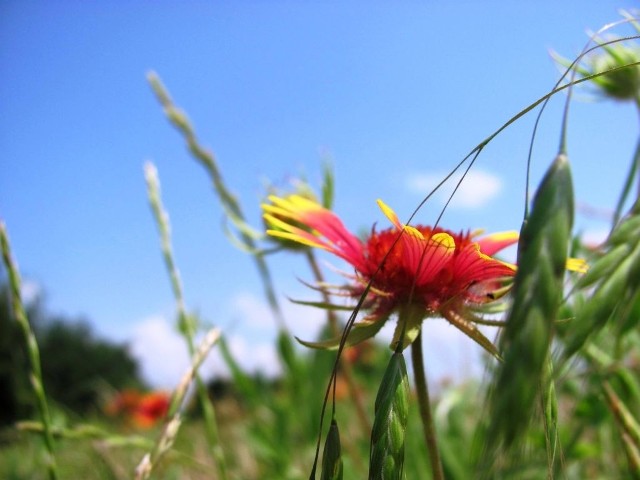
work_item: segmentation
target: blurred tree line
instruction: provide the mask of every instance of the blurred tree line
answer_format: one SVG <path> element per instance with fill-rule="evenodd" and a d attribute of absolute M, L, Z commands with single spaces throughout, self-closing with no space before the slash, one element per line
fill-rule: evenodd
<path fill-rule="evenodd" d="M 126 388 L 142 388 L 144 384 L 140 377 L 137 362 L 128 352 L 126 344 L 117 344 L 97 337 L 86 320 L 66 318 L 59 315 L 52 315 L 45 311 L 42 299 L 38 297 L 25 306 L 31 324 L 39 345 L 44 386 L 49 401 L 68 413 L 84 415 L 97 411 L 101 408 L 103 394 Z M 12 424 L 18 420 L 29 418 L 34 409 L 34 398 L 29 379 L 29 363 L 23 334 L 13 316 L 6 275 L 0 275 L 0 427 Z"/>

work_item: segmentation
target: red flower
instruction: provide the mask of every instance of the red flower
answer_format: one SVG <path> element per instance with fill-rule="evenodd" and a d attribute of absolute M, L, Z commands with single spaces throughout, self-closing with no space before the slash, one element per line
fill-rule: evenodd
<path fill-rule="evenodd" d="M 169 410 L 170 402 L 169 396 L 163 392 L 151 392 L 142 396 L 132 417 L 133 422 L 139 427 L 144 428 L 149 428 L 153 426 L 164 418 Z"/>
<path fill-rule="evenodd" d="M 107 414 L 122 416 L 127 421 L 139 428 L 150 428 L 165 417 L 168 411 L 170 404 L 170 399 L 168 394 L 164 392 L 156 392 L 142 393 L 135 390 L 124 390 L 118 394 L 106 408 Z"/>
<path fill-rule="evenodd" d="M 270 228 L 268 234 L 326 250 L 344 259 L 355 268 L 357 281 L 347 289 L 355 297 L 360 297 L 367 284 L 371 285 L 365 305 L 370 312 L 354 329 L 348 342 L 353 344 L 376 333 L 390 314 L 397 311 L 407 324 L 399 326 L 394 337 L 394 344 L 405 333 L 405 346 L 416 337 L 423 318 L 441 315 L 496 356 L 497 351 L 491 342 L 483 336 L 471 322 L 479 320 L 476 316 L 469 315 L 470 307 L 494 301 L 505 293 L 517 267 L 493 258 L 494 254 L 519 240 L 517 232 L 499 233 L 476 239 L 474 234 L 453 232 L 439 228 L 403 225 L 393 211 L 379 199 L 378 204 L 394 226 L 380 231 L 373 230 L 364 242 L 348 231 L 336 215 L 313 201 L 295 195 L 287 198 L 268 197 L 272 203 L 263 205 L 265 219 Z M 311 346 L 331 346 L 325 341 Z"/>

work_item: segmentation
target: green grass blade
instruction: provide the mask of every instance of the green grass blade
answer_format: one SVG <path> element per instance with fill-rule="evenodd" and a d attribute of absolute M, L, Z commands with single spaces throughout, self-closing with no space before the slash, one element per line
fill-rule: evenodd
<path fill-rule="evenodd" d="M 196 325 L 194 317 L 188 315 L 186 311 L 181 280 L 174 258 L 171 240 L 169 217 L 162 204 L 160 185 L 156 168 L 152 163 L 145 163 L 145 178 L 147 183 L 149 200 L 160 235 L 162 251 L 167 271 L 169 275 L 176 304 L 178 319 L 178 327 L 187 345 L 190 356 L 196 355 L 195 339 Z M 207 440 L 211 454 L 215 461 L 220 476 L 223 480 L 227 478 L 226 471 L 226 462 L 220 442 L 214 407 L 208 396 L 206 387 L 196 369 L 195 375 L 196 387 L 198 398 L 204 417 Z M 176 413 L 171 409 L 170 414 Z"/>
<path fill-rule="evenodd" d="M 247 234 L 248 230 L 253 231 L 246 221 L 240 204 L 236 198 L 231 192 L 224 181 L 215 156 L 200 144 L 193 128 L 186 114 L 174 104 L 167 90 L 155 72 L 149 72 L 147 76 L 148 81 L 157 99 L 162 106 L 167 117 L 171 123 L 182 135 L 192 156 L 205 168 L 212 181 L 214 189 L 219 199 L 223 209 L 234 225 L 246 225 L 246 229 L 241 228 L 239 233 L 242 241 L 250 251 L 260 252 L 251 235 Z M 253 255 L 269 305 L 280 328 L 285 329 L 284 318 L 274 289 L 271 275 L 263 254 L 257 253 Z"/>
<path fill-rule="evenodd" d="M 52 429 L 52 423 L 42 378 L 40 353 L 36 339 L 26 314 L 21 296 L 21 281 L 18 269 L 12 257 L 9 240 L 4 223 L 0 222 L 0 246 L 4 264 L 8 272 L 12 307 L 14 316 L 22 331 L 25 339 L 31 372 L 30 379 L 36 398 L 37 407 L 43 427 L 43 438 L 47 454 L 46 461 L 49 478 L 54 480 L 58 478 L 58 473 L 55 455 L 55 447 Z"/>

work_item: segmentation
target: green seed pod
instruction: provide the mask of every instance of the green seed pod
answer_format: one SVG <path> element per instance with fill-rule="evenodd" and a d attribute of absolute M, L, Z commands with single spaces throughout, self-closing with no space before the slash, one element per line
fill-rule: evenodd
<path fill-rule="evenodd" d="M 343 477 L 343 465 L 341 455 L 341 446 L 338 426 L 334 418 L 331 423 L 325 444 L 323 455 L 321 480 L 341 480 Z"/>
<path fill-rule="evenodd" d="M 371 444 L 369 474 L 369 480 L 399 480 L 403 478 L 405 436 L 408 414 L 409 385 L 404 357 L 401 353 L 396 352 L 392 356 L 382 380 L 375 402 L 375 418 L 371 436 Z"/>
<path fill-rule="evenodd" d="M 640 49 L 634 46 L 633 47 L 620 44 L 604 46 L 603 51 L 591 57 L 590 62 L 590 69 L 593 73 L 602 72 L 613 69 L 619 69 L 602 76 L 597 77 L 592 80 L 601 90 L 605 95 L 617 100 L 629 100 L 634 101 L 637 97 L 640 91 L 640 67 L 632 64 L 640 60 Z"/>
<path fill-rule="evenodd" d="M 567 252 L 573 219 L 573 193 L 569 162 L 564 154 L 557 157 L 545 176 L 535 195 L 531 214 L 522 227 L 518 258 L 518 271 L 514 280 L 513 294 L 514 300 L 506 322 L 501 343 L 504 361 L 498 368 L 490 399 L 490 422 L 488 435 L 487 458 L 495 458 L 495 450 L 502 444 L 506 451 L 524 436 L 536 403 L 536 398 L 548 377 L 547 365 L 549 352 L 562 295 Z"/>

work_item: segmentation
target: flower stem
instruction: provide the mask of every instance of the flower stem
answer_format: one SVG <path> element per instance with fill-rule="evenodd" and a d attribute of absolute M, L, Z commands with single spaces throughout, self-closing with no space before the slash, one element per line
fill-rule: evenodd
<path fill-rule="evenodd" d="M 411 354 L 414 374 L 414 378 L 423 429 L 432 471 L 432 478 L 435 480 L 444 480 L 444 475 L 440 456 L 437 444 L 437 438 L 430 403 L 427 383 L 425 374 L 422 344 L 422 333 L 420 332 L 411 346 Z"/>

